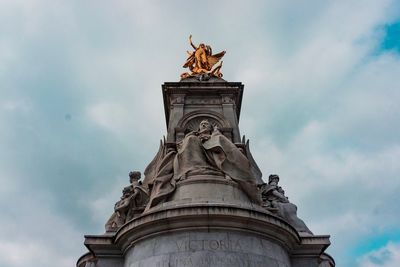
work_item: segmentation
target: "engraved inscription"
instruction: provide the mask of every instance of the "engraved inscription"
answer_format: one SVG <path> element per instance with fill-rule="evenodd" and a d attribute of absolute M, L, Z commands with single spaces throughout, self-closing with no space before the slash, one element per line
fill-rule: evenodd
<path fill-rule="evenodd" d="M 265 267 L 267 262 L 271 262 L 271 259 L 264 257 L 260 257 L 250 258 L 243 255 L 236 255 L 233 254 L 229 255 L 223 255 L 225 256 L 217 255 L 210 255 L 206 257 L 201 258 L 199 265 L 200 266 L 232 266 L 261 267 Z M 279 266 L 277 265 L 273 265 L 274 261 L 272 261 L 272 265 L 269 266 Z"/>
<path fill-rule="evenodd" d="M 267 267 L 290 267 L 290 259 L 283 249 L 277 244 L 272 243 L 267 240 L 250 238 L 239 236 L 220 234 L 208 235 L 201 233 L 202 234 L 184 235 L 180 235 L 175 238 L 156 240 L 162 242 L 162 245 L 157 246 L 157 242 L 153 243 L 154 246 L 152 252 L 148 251 L 142 252 L 137 250 L 135 254 L 127 257 L 131 258 L 129 264 L 125 267 L 140 267 L 144 266 L 167 267 Z"/>
<path fill-rule="evenodd" d="M 210 239 L 212 240 L 184 240 L 176 241 L 176 245 L 179 252 L 191 251 L 206 250 L 211 250 L 232 251 L 242 251 L 242 248 L 239 240 L 235 240 L 237 241 L 227 239 L 223 240 L 216 240 Z"/>
<path fill-rule="evenodd" d="M 252 255 L 252 256 L 247 255 L 230 253 L 228 254 L 219 255 L 217 254 L 209 254 L 204 257 L 197 257 L 194 255 L 190 256 L 174 255 L 168 260 L 164 260 L 157 262 L 156 266 L 159 267 L 209 267 L 213 266 L 224 267 L 263 267 L 267 266 L 274 267 L 287 267 L 287 264 L 265 256 Z"/>
<path fill-rule="evenodd" d="M 170 260 L 162 261 L 157 262 L 156 267 L 196 267 L 198 266 L 194 264 L 191 256 L 186 256 L 186 257 L 177 255 L 179 256 L 172 256 Z"/>

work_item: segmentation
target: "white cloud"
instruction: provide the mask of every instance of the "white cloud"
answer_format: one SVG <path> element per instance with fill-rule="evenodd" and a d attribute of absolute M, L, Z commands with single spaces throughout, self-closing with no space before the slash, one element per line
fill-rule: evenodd
<path fill-rule="evenodd" d="M 68 267 L 73 266 L 77 259 L 69 255 L 65 255 L 62 251 L 58 251 L 52 244 L 47 244 L 44 242 L 38 242 L 34 240 L 27 240 L 17 241 L 6 240 L 0 241 L 0 262 L 6 266 L 10 266 L 21 267 L 30 265 L 35 264 L 35 266 L 39 266 L 43 267 L 48 266 L 53 266 Z"/>
<path fill-rule="evenodd" d="M 359 260 L 359 267 L 398 267 L 400 262 L 400 243 L 389 242 L 386 246 L 370 252 L 363 256 Z"/>
<path fill-rule="evenodd" d="M 116 103 L 109 103 L 105 102 L 103 103 L 97 103 L 92 106 L 88 107 L 88 114 L 91 119 L 100 126 L 117 133 L 121 133 L 125 128 L 127 122 L 129 118 L 129 114 L 127 109 L 125 109 Z"/>
<path fill-rule="evenodd" d="M 281 174 L 281 183 L 290 199 L 299 206 L 299 214 L 314 232 L 319 234 L 332 233 L 332 245 L 329 249 L 336 259 L 339 265 L 354 266 L 353 261 L 343 256 L 351 247 L 358 246 L 361 239 L 366 236 L 376 236 L 398 225 L 399 216 L 395 196 L 400 188 L 398 158 L 400 158 L 400 129 L 398 122 L 400 115 L 400 109 L 396 102 L 400 97 L 400 86 L 393 82 L 398 79 L 400 68 L 399 56 L 394 54 L 375 54 L 381 35 L 373 31 L 386 19 L 383 15 L 388 6 L 386 2 L 368 17 L 361 17 L 366 21 L 355 21 L 354 29 L 346 29 L 344 24 L 352 19 L 345 19 L 335 22 L 328 31 L 325 23 L 315 23 L 316 27 L 314 37 L 303 41 L 298 49 L 288 61 L 274 62 L 272 57 L 269 64 L 278 66 L 275 70 L 269 70 L 264 81 L 258 81 L 251 86 L 261 86 L 254 92 L 248 85 L 244 96 L 252 98 L 246 100 L 241 120 L 242 130 L 252 141 L 253 155 L 264 172 L 264 179 L 271 173 Z M 334 21 L 333 15 L 336 10 L 330 10 L 332 16 L 322 16 L 325 20 Z M 344 14 L 338 12 L 335 16 L 343 18 Z M 341 30 L 344 38 L 337 39 Z"/>
<path fill-rule="evenodd" d="M 114 204 L 118 201 L 122 194 L 122 190 L 125 186 L 129 185 L 128 178 L 117 177 L 119 178 L 114 180 L 119 181 L 114 184 L 109 186 L 109 190 L 103 194 L 98 196 L 94 199 L 82 199 L 83 205 L 88 205 L 91 212 L 91 216 L 94 221 L 98 221 L 106 223 L 107 219 L 112 215 L 113 211 Z"/>
<path fill-rule="evenodd" d="M 75 229 L 69 221 L 59 212 L 54 211 L 52 204 L 55 201 L 39 190 L 30 188 L 26 191 L 24 185 L 18 184 L 21 179 L 15 180 L 19 177 L 11 176 L 2 177 L 7 181 L 2 181 L 2 185 L 8 190 L 1 191 L 1 202 L 2 218 L 0 222 L 0 265 L 5 266 L 20 267 L 34 264 L 41 267 L 60 266 L 73 266 L 77 259 L 83 248 L 78 248 L 75 244 L 83 244 L 83 239 L 80 232 Z"/>
<path fill-rule="evenodd" d="M 7 112 L 18 112 L 16 111 L 24 112 L 28 112 L 33 108 L 31 103 L 30 103 L 24 99 L 19 99 L 17 100 L 11 100 L 0 102 L 0 108 Z"/>

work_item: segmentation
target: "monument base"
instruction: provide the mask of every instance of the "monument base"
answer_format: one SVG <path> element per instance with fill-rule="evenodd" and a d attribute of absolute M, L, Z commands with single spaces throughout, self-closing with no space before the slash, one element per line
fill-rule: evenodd
<path fill-rule="evenodd" d="M 265 211 L 261 208 L 253 208 L 213 203 L 189 203 L 185 205 L 172 205 L 173 201 L 167 206 L 151 210 L 126 224 L 117 233 L 94 236 L 85 236 L 85 244 L 91 253 L 83 256 L 77 263 L 78 267 L 166 267 L 212 266 L 225 267 L 261 266 L 278 267 L 304 267 L 335 266 L 328 256 L 322 257 L 324 249 L 329 245 L 329 236 L 300 236 L 295 229 L 283 220 Z"/>

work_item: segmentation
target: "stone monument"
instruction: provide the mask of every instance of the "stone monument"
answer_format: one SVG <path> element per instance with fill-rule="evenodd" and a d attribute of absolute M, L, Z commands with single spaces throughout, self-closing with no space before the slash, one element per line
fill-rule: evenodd
<path fill-rule="evenodd" d="M 84 244 L 90 250 L 78 260 L 76 267 L 258 267 L 335 267 L 334 259 L 324 252 L 330 244 L 329 235 L 314 235 L 303 221 L 297 217 L 297 207 L 288 200 L 283 189 L 278 185 L 279 175 L 269 175 L 268 184 L 263 181 L 261 172 L 250 151 L 249 141 L 242 137 L 238 127 L 244 85 L 237 82 L 228 82 L 222 79 L 220 59 L 225 55 L 225 51 L 213 55 L 210 46 L 204 44 L 194 45 L 190 35 L 189 39 L 194 51 L 188 53 L 188 59 L 183 66 L 191 71 L 181 74 L 181 82 L 168 82 L 162 85 L 167 132 L 167 136 L 161 141 L 158 152 L 144 171 L 144 179 L 140 182 L 141 172 L 130 172 L 130 185 L 123 189 L 121 199 L 115 204 L 114 211 L 105 227 L 106 233 L 99 235 L 86 235 Z"/>

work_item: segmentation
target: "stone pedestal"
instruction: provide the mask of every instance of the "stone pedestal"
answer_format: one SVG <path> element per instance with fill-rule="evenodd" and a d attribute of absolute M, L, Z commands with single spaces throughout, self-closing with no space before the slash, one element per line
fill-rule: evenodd
<path fill-rule="evenodd" d="M 178 182 L 176 190 L 170 200 L 163 205 L 173 205 L 191 203 L 215 203 L 213 204 L 222 203 L 226 204 L 228 203 L 240 206 L 250 206 L 251 204 L 249 199 L 239 187 L 238 184 L 233 181 L 222 176 L 200 175 L 192 176 L 185 180 Z"/>
<path fill-rule="evenodd" d="M 169 267 L 173 266 L 180 267 L 206 267 L 210 266 L 227 267 L 238 267 L 245 266 L 260 267 L 264 266 L 279 267 L 290 267 L 290 258 L 286 250 L 280 245 L 270 240 L 251 233 L 243 232 L 227 229 L 206 229 L 202 230 L 198 230 L 184 231 L 180 231 L 173 234 L 165 234 L 157 236 L 138 242 L 136 246 L 129 249 L 126 254 L 126 266 L 132 267 L 147 266 Z"/>
<path fill-rule="evenodd" d="M 112 235 L 85 236 L 85 244 L 95 257 L 85 256 L 78 261 L 78 267 L 109 267 L 143 267 L 147 266 L 164 267 L 209 267 L 213 266 L 224 267 L 262 266 L 275 267 L 290 267 L 319 266 L 322 252 L 329 244 L 329 236 L 315 236 L 301 237 L 291 225 L 250 201 L 234 182 L 221 177 L 193 176 L 179 183 L 176 192 L 171 200 L 150 210 L 126 224 L 116 233 Z"/>

